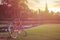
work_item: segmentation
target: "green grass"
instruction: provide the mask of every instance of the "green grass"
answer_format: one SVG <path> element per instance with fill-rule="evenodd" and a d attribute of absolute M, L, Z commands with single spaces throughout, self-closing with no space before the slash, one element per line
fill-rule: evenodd
<path fill-rule="evenodd" d="M 39 26 L 27 29 L 26 28 L 27 36 L 28 37 L 23 37 L 24 40 L 60 40 L 60 24 L 42 24 L 44 25 L 39 25 Z"/>

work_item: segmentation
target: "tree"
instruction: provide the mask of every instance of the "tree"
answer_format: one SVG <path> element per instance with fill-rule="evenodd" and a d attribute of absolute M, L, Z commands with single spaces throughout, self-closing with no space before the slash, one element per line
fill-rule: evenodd
<path fill-rule="evenodd" d="M 16 17 L 19 17 L 22 18 L 26 16 L 28 10 L 29 10 L 28 6 L 25 4 L 27 2 L 27 0 L 3 0 L 3 5 L 0 5 L 0 11 L 3 18 L 16 18 Z M 5 14 L 5 15 L 4 14 Z M 4 17 L 3 16 L 4 16 Z"/>

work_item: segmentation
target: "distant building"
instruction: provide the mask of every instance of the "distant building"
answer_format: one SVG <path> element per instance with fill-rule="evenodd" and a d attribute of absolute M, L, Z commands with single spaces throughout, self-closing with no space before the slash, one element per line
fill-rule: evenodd
<path fill-rule="evenodd" d="M 49 12 L 47 2 L 45 8 L 45 13 L 48 14 Z"/>

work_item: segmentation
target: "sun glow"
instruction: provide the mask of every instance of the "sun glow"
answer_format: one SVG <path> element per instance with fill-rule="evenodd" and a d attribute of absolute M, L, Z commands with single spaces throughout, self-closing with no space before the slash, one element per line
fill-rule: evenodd
<path fill-rule="evenodd" d="M 46 2 L 48 6 L 48 10 L 51 11 L 58 12 L 59 11 L 60 13 L 60 8 L 53 6 L 55 5 L 55 1 L 58 1 L 56 0 L 26 0 L 28 1 L 28 5 L 30 9 L 34 9 L 35 10 L 39 9 L 44 11 L 45 10 Z"/>

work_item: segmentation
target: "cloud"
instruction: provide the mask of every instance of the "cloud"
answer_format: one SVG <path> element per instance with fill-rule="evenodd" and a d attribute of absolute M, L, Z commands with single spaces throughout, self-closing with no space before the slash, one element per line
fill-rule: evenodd
<path fill-rule="evenodd" d="M 38 8 L 39 5 L 37 4 L 40 4 L 40 0 L 26 0 L 28 1 L 28 5 L 29 7 Z"/>
<path fill-rule="evenodd" d="M 33 0 L 37 3 L 40 3 L 40 0 Z"/>
<path fill-rule="evenodd" d="M 36 2 L 32 0 L 29 0 L 28 2 L 29 6 L 33 6 L 36 5 Z"/>
<path fill-rule="evenodd" d="M 60 8 L 60 0 L 58 0 L 54 2 L 56 4 L 53 6 L 58 7 Z"/>
<path fill-rule="evenodd" d="M 40 3 L 40 0 L 27 0 L 29 4 L 30 3 L 35 4 Z"/>

